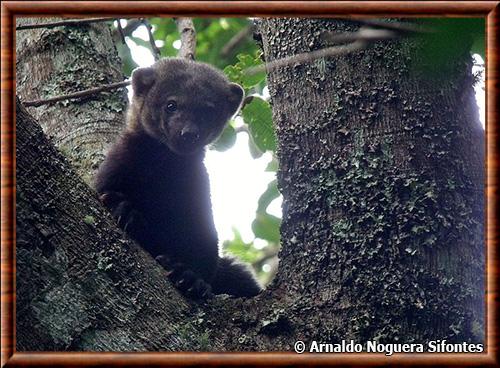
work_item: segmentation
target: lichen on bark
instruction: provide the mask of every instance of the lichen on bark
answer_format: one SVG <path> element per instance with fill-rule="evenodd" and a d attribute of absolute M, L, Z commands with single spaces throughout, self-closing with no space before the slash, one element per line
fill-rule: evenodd
<path fill-rule="evenodd" d="M 445 77 L 432 81 L 414 67 L 425 47 L 425 41 L 407 38 L 402 40 L 375 44 L 368 49 L 347 55 L 284 68 L 270 73 L 268 80 L 279 144 L 278 155 L 280 162 L 278 183 L 284 197 L 281 236 L 280 269 L 273 287 L 302 298 L 314 298 L 332 317 L 317 313 L 310 321 L 314 326 L 328 320 L 317 333 L 336 339 L 344 339 L 413 342 L 439 338 L 459 342 L 466 341 L 483 342 L 484 336 L 484 143 L 484 132 L 479 124 L 472 86 L 471 61 L 465 41 L 460 53 L 451 61 Z M 266 19 L 258 22 L 267 61 L 323 47 L 320 35 L 324 32 L 344 32 L 356 30 L 356 26 L 347 21 L 288 19 Z"/>
<path fill-rule="evenodd" d="M 107 84 L 124 80 L 120 62 L 108 25 L 104 23 L 92 23 L 70 26 L 64 26 L 46 29 L 21 30 L 17 32 L 16 43 L 16 91 L 23 101 L 43 99 L 71 93 Z M 125 89 L 118 89 L 111 92 L 97 94 L 83 99 L 67 100 L 28 109 L 42 126 L 46 135 L 50 137 L 52 141 L 69 159 L 78 172 L 87 183 L 91 183 L 93 174 L 103 159 L 107 149 L 124 127 L 124 113 L 127 102 Z M 17 18 L 17 25 L 42 23 L 52 21 L 56 18 Z"/>

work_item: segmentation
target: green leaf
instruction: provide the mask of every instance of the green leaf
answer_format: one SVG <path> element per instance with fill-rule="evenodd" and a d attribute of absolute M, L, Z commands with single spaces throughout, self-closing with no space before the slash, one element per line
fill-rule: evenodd
<path fill-rule="evenodd" d="M 265 192 L 261 195 L 258 201 L 258 205 L 257 212 L 260 213 L 265 213 L 266 210 L 269 205 L 274 199 L 278 198 L 280 194 L 277 187 L 277 180 L 275 179 L 269 183 L 267 188 Z"/>
<path fill-rule="evenodd" d="M 252 229 L 256 237 L 267 240 L 272 242 L 279 243 L 280 237 L 279 228 L 281 220 L 277 217 L 266 213 L 257 213 L 256 219 L 252 222 Z"/>
<path fill-rule="evenodd" d="M 173 34 L 169 34 L 164 38 L 165 43 L 161 50 L 162 57 L 173 57 L 177 56 L 178 51 L 177 49 L 173 47 L 173 43 L 177 40 L 179 39 L 179 37 L 178 33 L 171 33 Z"/>
<path fill-rule="evenodd" d="M 251 155 L 253 159 L 257 159 L 261 157 L 264 153 L 264 152 L 259 149 L 255 143 L 252 137 L 249 132 L 249 136 L 248 143 L 250 155 Z"/>
<path fill-rule="evenodd" d="M 485 47 L 486 44 L 485 33 L 480 34 L 482 35 L 477 35 L 474 39 L 473 43 L 471 47 L 471 53 L 474 54 L 479 54 L 483 60 L 486 60 L 485 55 L 486 52 Z"/>
<path fill-rule="evenodd" d="M 255 248 L 252 243 L 245 243 L 242 239 L 240 232 L 235 228 L 233 228 L 233 239 L 224 241 L 223 245 L 223 249 L 227 252 L 236 256 L 245 262 L 249 263 L 253 263 L 262 257 L 263 253 L 262 251 Z"/>
<path fill-rule="evenodd" d="M 257 85 L 265 79 L 265 72 L 262 72 L 250 75 L 246 74 L 246 70 L 262 64 L 262 62 L 259 55 L 253 56 L 246 53 L 241 54 L 237 55 L 238 61 L 236 64 L 228 66 L 224 69 L 224 73 L 227 75 L 230 80 L 243 86 L 247 90 L 252 87 Z"/>
<path fill-rule="evenodd" d="M 214 149 L 221 152 L 225 151 L 232 147 L 235 144 L 236 140 L 236 132 L 234 128 L 230 125 L 227 125 L 220 136 L 219 137 L 215 142 L 210 145 L 210 149 Z"/>
<path fill-rule="evenodd" d="M 242 115 L 245 123 L 248 125 L 250 135 L 257 147 L 264 152 L 267 150 L 274 151 L 276 150 L 276 141 L 272 117 L 272 112 L 268 102 L 258 97 L 254 97 L 251 102 L 244 107 L 242 111 Z"/>
<path fill-rule="evenodd" d="M 431 19 L 420 19 L 424 26 L 433 31 L 422 36 L 425 41 L 425 47 L 417 61 L 416 66 L 434 75 L 445 74 L 449 74 L 452 62 L 461 56 L 460 55 L 465 45 L 468 46 L 471 53 L 479 53 L 484 61 L 485 57 L 484 49 L 485 47 L 485 18 L 433 18 Z"/>
<path fill-rule="evenodd" d="M 148 20 L 153 27 L 153 33 L 155 40 L 164 40 L 170 34 L 176 33 L 178 38 L 178 33 L 176 24 L 174 18 L 152 18 Z"/>
<path fill-rule="evenodd" d="M 278 161 L 275 156 L 274 154 L 271 161 L 270 161 L 265 169 L 266 172 L 277 172 L 279 167 L 279 165 Z"/>
<path fill-rule="evenodd" d="M 193 19 L 197 35 L 197 46 L 196 53 L 198 61 L 206 62 L 223 70 L 227 65 L 231 65 L 238 62 L 236 55 L 243 52 L 253 55 L 257 50 L 257 45 L 249 36 L 242 39 L 227 55 L 222 52 L 225 47 L 235 35 L 246 27 L 250 26 L 251 21 L 246 18 L 195 18 Z"/>

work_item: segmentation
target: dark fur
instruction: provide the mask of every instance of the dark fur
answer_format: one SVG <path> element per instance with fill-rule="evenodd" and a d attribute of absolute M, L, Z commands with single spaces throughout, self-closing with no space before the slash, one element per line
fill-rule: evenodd
<path fill-rule="evenodd" d="M 232 259 L 218 257 L 218 241 L 212 215 L 208 176 L 203 162 L 205 145 L 213 141 L 222 131 L 226 122 L 239 108 L 243 95 L 241 87 L 228 81 L 224 75 L 208 65 L 180 59 L 163 59 L 151 67 L 138 69 L 133 73 L 132 80 L 134 95 L 129 111 L 127 129 L 110 151 L 97 173 L 95 185 L 101 200 L 110 210 L 121 226 L 170 272 L 170 277 L 179 289 L 194 297 L 225 293 L 237 296 L 254 296 L 262 289 L 246 266 Z"/>

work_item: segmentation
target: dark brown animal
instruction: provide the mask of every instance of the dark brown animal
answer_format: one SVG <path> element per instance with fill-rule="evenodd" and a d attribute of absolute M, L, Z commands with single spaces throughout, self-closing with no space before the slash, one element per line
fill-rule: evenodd
<path fill-rule="evenodd" d="M 215 140 L 223 130 L 226 123 L 239 109 L 244 93 L 240 86 L 229 82 L 221 72 L 206 64 L 180 59 L 171 58 L 158 61 L 152 67 L 136 69 L 132 76 L 133 97 L 128 114 L 127 129 L 110 151 L 96 174 L 95 186 L 101 200 L 114 216 L 121 227 L 167 269 L 171 271 L 169 277 L 180 290 L 193 297 L 201 298 L 214 294 L 226 293 L 237 296 L 252 296 L 258 294 L 261 288 L 249 268 L 233 259 L 219 257 L 217 236 L 213 220 L 208 177 L 203 161 L 205 146 Z"/>

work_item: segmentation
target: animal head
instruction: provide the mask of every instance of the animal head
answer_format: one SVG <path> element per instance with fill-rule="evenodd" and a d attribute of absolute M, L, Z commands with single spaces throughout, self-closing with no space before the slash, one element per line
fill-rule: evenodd
<path fill-rule="evenodd" d="M 174 152 L 180 155 L 187 155 L 200 151 L 203 147 L 212 142 L 219 136 L 228 120 L 238 111 L 244 96 L 244 91 L 239 85 L 230 82 L 223 73 L 207 64 L 176 58 L 168 58 L 157 61 L 153 66 L 134 70 L 132 77 L 133 97 L 132 106 L 137 122 L 146 133 L 164 144 Z"/>

